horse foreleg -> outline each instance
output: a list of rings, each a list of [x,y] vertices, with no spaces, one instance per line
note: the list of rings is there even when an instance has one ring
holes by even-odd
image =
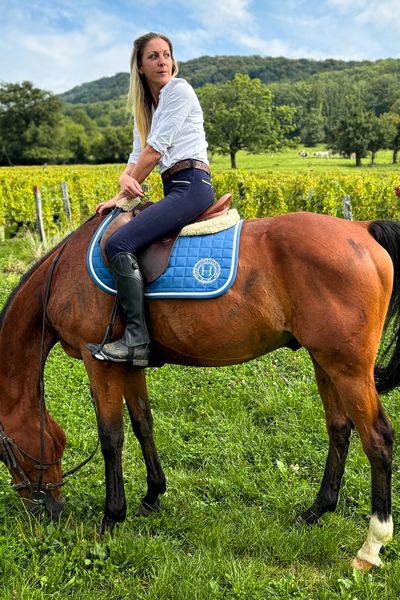
[[[324,405],[327,429],[329,437],[329,450],[321,486],[315,501],[310,508],[301,514],[302,519],[308,524],[314,524],[327,511],[333,512],[336,508],[338,500],[341,481],[344,471],[350,440],[352,425],[344,411],[337,391],[328,374],[314,361],[315,373],[319,391]]]
[[[124,366],[111,363],[100,362],[85,356],[84,362],[91,384],[93,396],[96,407],[98,430],[105,468],[106,495],[104,513],[100,530],[101,534],[112,530],[117,522],[124,520],[126,515],[126,503],[122,471],[123,422],[122,410],[123,396]]]
[[[138,513],[143,516],[147,516],[150,513],[159,510],[159,495],[164,493],[166,489],[166,484],[165,477],[155,445],[153,434],[153,422],[148,397],[145,377],[143,369],[131,369],[127,370],[125,379],[124,394],[130,417],[133,430],[140,444],[145,462],[147,473],[147,492],[138,508]]]

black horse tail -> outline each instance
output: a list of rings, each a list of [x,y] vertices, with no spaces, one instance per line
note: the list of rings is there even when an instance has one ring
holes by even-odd
[[[373,237],[388,253],[392,259],[394,271],[394,277],[392,293],[385,322],[383,335],[383,340],[385,340],[385,334],[389,338],[387,342],[384,341],[378,355],[378,359],[374,373],[377,391],[382,393],[387,392],[400,385],[400,223],[388,221],[374,221],[369,224],[368,231]]]

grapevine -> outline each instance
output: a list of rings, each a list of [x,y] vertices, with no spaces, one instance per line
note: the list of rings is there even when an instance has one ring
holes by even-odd
[[[255,175],[241,169],[224,173],[215,174],[212,178],[217,198],[230,191],[233,197],[233,203],[243,217],[248,219],[278,215],[288,212],[304,210],[327,214],[339,217],[343,216],[343,196],[350,195],[353,217],[358,220],[375,219],[385,219],[400,220],[400,177],[395,173],[362,173],[355,175],[344,174],[334,171],[322,174],[313,173],[265,172]],[[63,209],[61,182],[67,181],[72,214],[72,225],[77,226],[93,213],[97,204],[114,196],[118,190],[118,178],[123,169],[122,165],[99,165],[95,166],[58,166],[1,168],[0,173],[0,225],[12,232],[25,227],[33,229],[36,221],[33,186],[39,185],[42,197],[44,225],[47,232],[51,234],[67,224]],[[162,197],[162,184],[158,173],[152,173],[146,183],[150,184],[151,200],[156,201]]]

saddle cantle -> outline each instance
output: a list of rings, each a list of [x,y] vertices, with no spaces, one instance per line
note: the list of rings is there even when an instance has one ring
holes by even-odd
[[[168,265],[170,255],[175,242],[181,231],[180,229],[169,237],[155,242],[138,255],[138,259],[142,274],[145,283],[150,283],[156,280],[166,269]],[[101,256],[105,264],[109,267],[109,261],[106,250],[106,245],[109,238],[118,230],[141,212],[150,206],[153,202],[147,202],[138,205],[132,210],[118,214],[111,222],[104,233],[100,243]],[[232,198],[230,194],[226,194],[200,215],[194,222],[200,222],[223,216],[228,213]]]

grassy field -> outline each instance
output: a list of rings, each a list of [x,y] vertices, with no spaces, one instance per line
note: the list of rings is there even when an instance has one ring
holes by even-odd
[[[27,515],[11,486],[5,467],[0,469],[0,600],[72,599],[115,600],[270,599],[327,600],[398,599],[400,594],[400,493],[399,451],[395,451],[394,478],[394,540],[381,552],[385,568],[365,574],[351,570],[350,561],[366,537],[370,498],[370,470],[356,434],[353,439],[337,513],[325,515],[320,526],[309,528],[298,522],[297,515],[311,504],[318,490],[328,448],[323,413],[307,352],[301,351],[280,351],[244,365],[215,369],[199,369],[167,366],[147,371],[155,424],[156,441],[168,481],[168,492],[162,499],[162,511],[145,519],[135,516],[135,509],[145,490],[145,470],[139,448],[126,419],[124,467],[128,507],[127,520],[117,528],[114,537],[99,538],[97,531],[104,502],[104,475],[101,453],[64,487],[68,506],[58,521]],[[52,352],[46,367],[46,395],[49,411],[64,428],[68,437],[64,470],[79,462],[96,444],[96,426],[83,365],[66,356],[58,346]],[[15,238],[0,244],[1,304],[5,300],[33,255],[34,243]],[[386,396],[384,403],[399,437],[399,391]]]
[[[305,148],[301,147],[286,149],[282,152],[258,154],[250,154],[243,151],[239,151],[236,158],[238,167],[255,173],[265,171],[283,171],[300,172],[315,171],[321,173],[328,171],[338,171],[346,173],[354,172],[358,174],[364,171],[369,172],[400,171],[400,164],[392,165],[392,153],[388,151],[380,151],[377,155],[374,167],[370,165],[370,157],[363,159],[361,167],[355,167],[355,160],[341,157],[336,155],[329,158],[314,157],[312,153],[327,150],[322,146],[312,148]],[[230,160],[229,156],[211,155],[210,160],[213,174],[230,170]],[[299,152],[304,149],[308,152],[307,158],[300,157]]]

